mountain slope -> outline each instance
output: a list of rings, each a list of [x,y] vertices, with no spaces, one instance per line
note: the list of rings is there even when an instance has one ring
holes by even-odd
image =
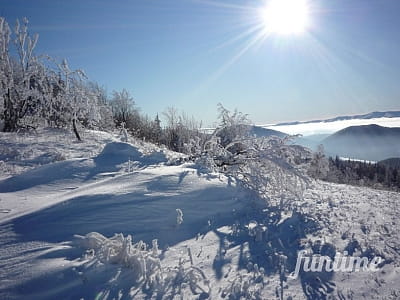
[[[279,131],[262,127],[251,125],[249,131],[250,135],[258,137],[264,137],[275,136],[283,138],[284,137],[288,135],[284,133]]]
[[[396,157],[398,158],[389,158],[378,162],[378,163],[386,166],[392,168],[400,168],[400,157]]]
[[[400,128],[392,128],[371,124],[372,125],[354,126],[348,127],[333,134],[323,140],[322,143],[325,147],[327,153],[344,157],[375,161],[377,161],[392,157],[396,157],[400,156]]]
[[[289,135],[280,131],[272,129],[259,126],[251,126],[250,132],[249,130],[250,135],[258,137],[265,137],[276,136],[280,138],[284,138],[289,136]],[[307,148],[314,150],[315,150],[320,143],[315,140],[307,138],[309,137],[295,136],[289,143],[300,145]]]

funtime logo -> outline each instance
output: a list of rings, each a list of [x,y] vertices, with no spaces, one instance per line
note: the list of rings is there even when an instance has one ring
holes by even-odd
[[[383,257],[375,256],[370,261],[368,257],[364,257],[348,256],[348,252],[344,250],[343,254],[338,251],[333,259],[329,256],[318,255],[314,254],[312,255],[306,250],[301,250],[298,254],[295,270],[291,275],[292,278],[297,278],[301,271],[308,272],[354,272],[367,271],[374,272],[378,270],[378,266],[383,262]]]

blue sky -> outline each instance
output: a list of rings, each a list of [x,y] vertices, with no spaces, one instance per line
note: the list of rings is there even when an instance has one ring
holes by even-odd
[[[293,36],[272,35],[247,48],[257,33],[243,34],[260,23],[258,12],[266,1],[146,0],[115,1],[73,0],[68,1],[52,0],[43,1],[1,0],[0,13],[12,26],[17,18],[28,17],[31,31],[39,33],[38,53],[45,53],[58,58],[67,58],[71,67],[84,69],[90,79],[106,87],[108,91],[125,88],[131,92],[142,111],[151,115],[162,112],[167,106],[173,106],[204,121],[204,125],[211,125],[217,115],[216,106],[219,101],[231,109],[236,108],[248,114],[255,123],[262,124],[284,121],[316,119],[344,114],[366,113],[377,110],[400,110],[400,33],[399,0],[309,0],[311,11],[311,26],[304,34]]]

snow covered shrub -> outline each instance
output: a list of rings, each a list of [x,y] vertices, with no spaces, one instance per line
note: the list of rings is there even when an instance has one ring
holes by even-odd
[[[177,109],[172,107],[168,107],[163,113],[165,119],[166,125],[162,132],[162,137],[161,135],[160,141],[170,149],[179,152],[191,155],[194,155],[198,148],[201,144],[204,139],[205,135],[198,130],[201,128],[201,123],[197,122],[193,117],[190,117],[184,113],[179,114]]]
[[[191,155],[193,157],[200,157],[202,153],[201,154],[202,144],[202,140],[199,136],[195,136],[195,137],[190,139],[187,143],[184,143],[184,153]]]
[[[125,237],[121,234],[115,234],[112,238],[107,238],[99,233],[93,232],[83,236],[77,235],[75,236],[80,246],[90,251],[93,255],[93,259],[103,263],[119,264],[131,269],[134,271],[134,279],[139,282],[148,283],[152,285],[161,277],[161,265],[159,257],[157,240],[154,240],[152,249],[147,249],[147,245],[142,241],[134,243],[131,234]]]
[[[240,112],[236,110],[232,113],[228,110],[219,102],[218,106],[220,125],[219,129],[216,134],[220,139],[220,144],[224,147],[231,148],[230,151],[240,151],[240,143],[234,143],[228,147],[227,146],[240,138],[248,136],[250,129],[249,125],[250,121],[247,115]]]
[[[112,237],[108,238],[96,232],[92,232],[85,235],[86,236],[75,235],[76,241],[78,245],[87,250],[82,259],[88,260],[87,265],[94,266],[93,262],[99,262],[103,264],[118,264],[133,271],[133,279],[138,286],[140,286],[149,293],[155,293],[159,296],[165,296],[167,299],[169,294],[174,295],[178,290],[180,295],[187,291],[194,295],[209,295],[211,290],[208,280],[202,270],[194,266],[188,250],[189,259],[180,258],[175,267],[166,268],[162,266],[160,259],[160,249],[159,251],[157,240],[152,240],[152,248],[148,249],[147,245],[142,241],[134,243],[133,238],[129,235],[116,234]]]
[[[261,137],[251,136],[247,116],[236,111],[232,114],[220,104],[220,124],[203,144],[200,153],[196,158],[196,162],[212,170],[221,172],[237,180],[257,197],[264,199],[268,205],[279,206],[281,210],[290,209],[294,201],[301,199],[309,180],[302,169],[306,150],[298,145],[289,145],[290,137],[280,138],[275,136]]]

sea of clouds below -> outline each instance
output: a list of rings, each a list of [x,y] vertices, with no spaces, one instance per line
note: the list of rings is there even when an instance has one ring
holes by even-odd
[[[331,122],[306,123],[291,125],[273,125],[261,126],[270,129],[277,130],[289,134],[300,134],[304,136],[319,134],[331,134],[347,127],[352,126],[375,124],[386,127],[400,127],[400,118],[376,118],[372,119],[361,119],[343,120]]]

